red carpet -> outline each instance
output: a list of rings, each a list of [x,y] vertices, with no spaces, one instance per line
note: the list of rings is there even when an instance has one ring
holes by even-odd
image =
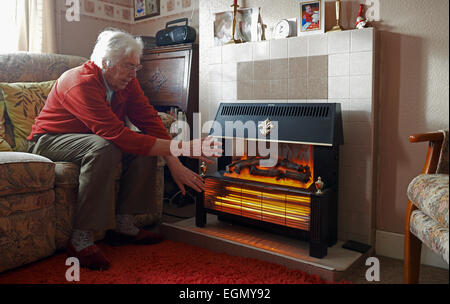
[[[167,240],[159,244],[150,246],[136,246],[132,245],[120,247],[111,247],[105,244],[98,244],[111,263],[111,268],[105,272],[87,270],[82,268],[80,272],[80,282],[75,283],[88,284],[320,284],[329,283],[314,275],[310,275],[301,271],[288,269],[282,266],[252,259],[232,256],[177,242]],[[65,278],[65,273],[68,268],[65,264],[66,254],[60,253],[41,261],[0,274],[0,284],[8,283],[13,284],[57,284],[68,283]]]

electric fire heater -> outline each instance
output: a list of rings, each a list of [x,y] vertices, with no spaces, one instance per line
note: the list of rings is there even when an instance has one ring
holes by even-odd
[[[259,227],[273,232],[286,234],[305,241],[309,241],[311,257],[322,258],[327,255],[327,248],[337,243],[337,208],[338,186],[339,147],[343,142],[342,120],[340,103],[311,103],[273,104],[223,103],[219,106],[210,135],[221,139],[226,154],[218,159],[218,169],[215,173],[204,176],[206,188],[196,201],[196,225],[203,228],[206,224],[206,213],[216,214],[220,220],[235,221]],[[274,156],[262,155],[258,151],[250,155],[249,151],[263,142],[266,147],[274,143],[278,149],[277,157],[271,167],[261,166],[261,161]],[[227,147],[232,146],[236,149],[236,142],[244,143],[243,152],[227,156]],[[248,125],[257,125],[256,132],[249,132]],[[232,131],[225,132],[233,125]]]

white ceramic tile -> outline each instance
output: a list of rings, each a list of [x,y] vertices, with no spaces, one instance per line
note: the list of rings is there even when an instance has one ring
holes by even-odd
[[[349,212],[349,217],[347,220],[349,221],[348,232],[352,234],[359,235],[360,235],[360,237],[364,236],[366,234],[363,232],[369,231],[370,227],[370,223],[369,212],[365,213],[359,212]]]
[[[339,210],[338,213],[338,239],[341,240],[346,240],[348,239],[347,234],[345,227],[346,224],[347,212]],[[338,201],[338,206],[342,205],[341,201]]]
[[[308,56],[312,56],[327,55],[328,53],[328,39],[326,34],[316,34],[318,35],[314,35],[308,36]]]
[[[262,42],[257,42],[253,43],[253,60],[257,61],[260,60],[269,60],[270,58],[270,42],[268,41],[260,41]]]
[[[373,28],[365,28],[367,29],[355,30],[351,31],[351,52],[355,52],[372,51],[373,49],[373,42],[374,38],[373,37],[374,33],[373,32]]]
[[[372,155],[371,148],[368,146],[348,144],[341,145],[340,154],[340,158],[344,166],[352,166],[356,163],[370,163]],[[346,135],[344,132],[344,142]],[[345,125],[349,123],[344,122]]]
[[[355,53],[351,53],[350,56],[350,75],[371,75],[372,73],[373,61],[373,53],[371,52],[357,52]]]
[[[371,122],[372,120],[372,107],[371,100],[369,99],[351,99],[350,102],[350,106],[349,121],[352,122]]]
[[[352,227],[349,227],[348,232],[346,232],[347,240],[351,240],[362,243],[366,244],[370,244],[371,237],[370,236],[370,232],[371,228],[368,226],[366,227],[361,227],[358,229],[357,227],[356,230],[360,232],[358,233],[354,233],[350,231],[352,231]]]
[[[217,101],[221,100],[223,96],[222,93],[222,83],[212,82],[208,84],[209,88],[209,98],[211,102],[213,101]]]
[[[222,63],[222,47],[213,47],[208,50],[209,52],[208,56],[209,62],[209,64],[218,64]]]
[[[350,98],[355,99],[368,99],[372,98],[372,76],[368,75],[370,76],[350,76]]]
[[[236,61],[235,50],[234,45],[224,45],[222,48],[222,64],[233,63],[237,62]]]
[[[222,81],[226,82],[231,81],[236,81],[237,79],[237,63],[226,63],[222,65]]]
[[[215,117],[220,104],[220,101],[211,101],[209,104],[209,120],[214,120]]]
[[[225,100],[237,100],[237,83],[236,81],[233,81],[229,82],[223,82],[222,85],[222,95],[223,95],[222,99]]]
[[[276,59],[287,58],[288,54],[288,40],[286,39],[280,39],[276,40],[270,40],[270,59]]]
[[[370,146],[371,144],[371,128],[369,123],[357,122],[348,122],[344,124],[344,142],[347,144]]]
[[[298,57],[306,57],[308,54],[308,38],[306,37],[295,37],[287,39],[288,43],[288,56],[289,58]]]
[[[328,98],[331,99],[335,99],[342,98],[347,99],[350,97],[349,86],[349,76],[338,76],[336,77],[329,77],[328,80]]]
[[[347,166],[343,165],[344,170],[352,173],[345,177],[342,181],[342,188],[347,192],[356,192],[356,188],[361,189],[358,192],[360,200],[365,200],[370,199],[370,194],[367,190],[371,190],[371,173],[372,173],[370,160],[365,162],[354,162]],[[357,157],[356,152],[350,151],[353,158]],[[355,187],[356,184],[359,187]]]
[[[345,76],[349,75],[350,65],[350,58],[349,53],[344,53],[346,54],[337,54],[329,55],[328,58],[329,62],[328,63],[328,75],[331,76]]]
[[[340,98],[336,99],[328,99],[328,103],[339,103],[341,107],[342,119],[342,120],[347,122],[350,109],[350,100],[348,99],[343,98]]]
[[[222,65],[220,64],[210,64],[209,67],[208,81],[211,82],[221,82],[222,80]]]
[[[328,54],[346,53],[350,52],[350,42],[351,32],[349,31],[342,31],[340,32],[332,32],[328,33]]]
[[[234,50],[234,57],[236,62],[245,62],[252,61],[253,59],[253,44],[251,43],[245,43],[241,44],[231,45],[234,46],[233,52]]]
[[[342,190],[343,194],[343,206],[342,210],[348,211],[352,211],[362,213],[370,209],[370,200],[371,202],[370,193],[363,187],[356,187],[352,186],[354,187],[344,189]]]

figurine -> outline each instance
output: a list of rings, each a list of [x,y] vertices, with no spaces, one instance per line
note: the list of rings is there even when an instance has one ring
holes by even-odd
[[[355,26],[357,29],[361,29],[366,27],[367,21],[363,16],[364,4],[360,4],[360,8],[358,14],[355,24]]]
[[[201,163],[200,170],[201,171],[200,175],[201,177],[205,177],[207,171],[207,167],[206,163],[202,161]]]
[[[318,179],[315,183],[315,184],[317,191],[316,193],[318,194],[322,194],[322,190],[324,186],[324,182],[322,181],[321,177],[318,177]]]

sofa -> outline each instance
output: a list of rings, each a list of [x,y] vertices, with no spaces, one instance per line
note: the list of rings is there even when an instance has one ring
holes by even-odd
[[[32,123],[39,113],[54,82],[62,73],[85,62],[86,58],[66,55],[17,52],[18,53],[0,54],[0,257],[0,272],[20,266],[52,255],[58,250],[64,250],[71,234],[74,209],[77,199],[79,168],[76,164],[65,162],[54,162],[42,156],[27,153],[28,145],[26,137],[30,132]],[[160,224],[162,217],[162,209],[164,182],[164,159],[154,156],[154,168],[155,176],[148,191],[154,191],[154,201],[148,203],[154,207],[151,214],[135,215],[135,224],[139,227]],[[174,119],[165,113],[159,113],[168,131]],[[118,193],[121,170],[121,163],[115,168],[116,174],[116,193]],[[94,236],[97,241],[103,239],[105,231],[97,231]]]

